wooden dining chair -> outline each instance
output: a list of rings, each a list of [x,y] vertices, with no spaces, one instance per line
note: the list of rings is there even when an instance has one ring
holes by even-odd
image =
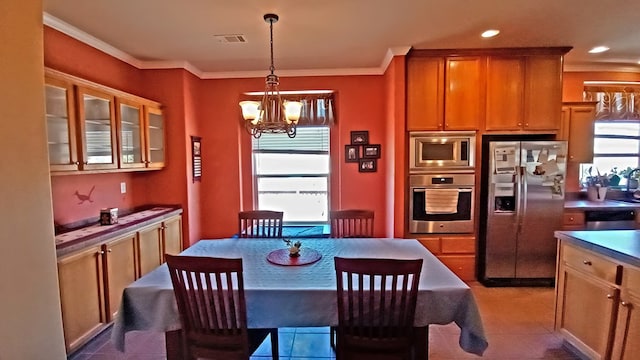
[[[264,210],[255,210],[253,211],[243,211],[239,212],[239,238],[282,238],[283,212]]]
[[[335,238],[355,237],[362,238],[373,237],[374,212],[369,210],[350,209],[348,210],[338,210],[330,211],[329,216],[331,228],[330,233],[330,237]]]
[[[336,353],[336,360],[355,359],[404,359],[408,360],[412,358],[414,339],[414,321],[418,287],[423,260],[373,259],[359,259],[334,257],[337,282],[337,297],[338,319]]]
[[[369,210],[353,209],[349,209],[345,210],[334,210],[329,212],[330,228],[330,238],[369,238],[373,237],[373,232],[374,212]],[[330,341],[331,347],[335,349],[336,327],[330,327]]]
[[[278,329],[247,329],[247,320],[243,278],[242,259],[182,256],[167,255],[166,260],[170,274],[179,311],[185,359],[212,359],[247,360],[269,334],[271,335],[272,359],[278,359]]]

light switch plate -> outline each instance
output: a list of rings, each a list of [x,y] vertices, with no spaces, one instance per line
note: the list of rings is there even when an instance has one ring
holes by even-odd
[[[125,182],[121,182],[120,185],[121,194],[127,193],[126,192],[126,184]]]

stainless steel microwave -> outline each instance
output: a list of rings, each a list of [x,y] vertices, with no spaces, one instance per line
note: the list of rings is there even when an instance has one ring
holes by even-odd
[[[475,163],[475,140],[476,136],[475,132],[410,132],[409,149],[409,169],[411,173],[417,173],[439,171],[468,171],[473,170]]]

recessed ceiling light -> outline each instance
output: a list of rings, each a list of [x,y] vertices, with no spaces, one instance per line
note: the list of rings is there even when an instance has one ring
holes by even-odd
[[[596,47],[595,47],[590,50],[589,49],[589,53],[593,53],[592,54],[605,52],[609,50],[609,48],[605,46],[598,46]]]
[[[489,30],[484,31],[481,35],[483,38],[490,38],[495,36],[499,34],[500,32],[499,30],[491,29]]]

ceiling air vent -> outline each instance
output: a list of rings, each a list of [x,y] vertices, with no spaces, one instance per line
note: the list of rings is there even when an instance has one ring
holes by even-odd
[[[224,34],[222,35],[214,35],[215,38],[217,42],[222,43],[246,43],[247,41],[244,35],[238,34]]]

